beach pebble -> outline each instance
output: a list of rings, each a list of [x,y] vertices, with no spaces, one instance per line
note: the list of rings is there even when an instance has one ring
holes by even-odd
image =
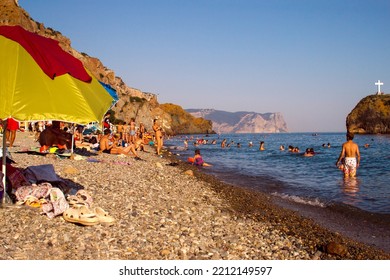
[[[168,256],[170,254],[170,250],[165,249],[163,250],[159,253],[163,256]]]
[[[325,246],[326,253],[331,254],[342,256],[346,255],[348,253],[348,249],[345,245],[338,243],[334,242],[330,242]]]
[[[67,166],[64,170],[63,172],[66,174],[79,174],[80,172],[79,170],[71,166]]]
[[[132,156],[120,157],[108,154],[91,155],[94,161],[61,159],[54,155],[49,157],[24,153],[11,153],[17,167],[23,169],[33,165],[52,164],[71,194],[83,188],[92,197],[94,206],[102,208],[117,221],[109,227],[99,224],[92,226],[83,226],[65,221],[61,215],[51,219],[41,214],[41,210],[26,206],[1,208],[0,214],[2,243],[0,247],[0,259],[9,260],[108,260],[132,259],[143,260],[163,259],[176,260],[238,260],[280,259],[303,260],[317,259],[333,255],[321,254],[314,249],[316,244],[310,243],[311,247],[298,235],[292,235],[290,228],[297,224],[294,220],[282,220],[276,213],[272,215],[280,220],[271,221],[246,214],[242,207],[246,205],[235,201],[241,201],[236,196],[239,192],[228,190],[216,189],[213,181],[199,179],[199,172],[195,172],[188,165],[163,167],[171,162],[165,157],[161,158],[150,152],[146,153],[140,152],[141,161],[135,161]],[[31,147],[37,149],[37,142],[26,132],[17,134],[15,144],[20,147]],[[333,245],[329,242],[326,253],[347,256],[347,248],[344,244]]]
[[[320,251],[318,251],[313,255],[312,260],[320,260],[321,258],[322,252]]]
[[[192,170],[187,170],[183,172],[185,173],[183,174],[190,176],[194,176],[194,174]]]

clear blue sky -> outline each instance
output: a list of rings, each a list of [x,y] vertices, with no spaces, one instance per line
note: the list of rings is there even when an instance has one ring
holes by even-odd
[[[345,118],[362,97],[376,92],[377,88],[374,84],[378,79],[383,81],[382,91],[390,94],[390,0],[384,0],[294,0],[163,0],[66,0],[19,0],[19,4],[37,21],[60,32],[71,39],[73,48],[98,58],[130,87],[157,94],[160,103],[174,103],[186,108],[210,108],[229,111],[282,112],[290,132],[308,132],[345,131]]]

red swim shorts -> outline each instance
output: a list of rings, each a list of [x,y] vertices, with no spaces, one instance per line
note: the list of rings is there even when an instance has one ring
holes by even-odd
[[[18,130],[19,128],[19,122],[11,118],[8,118],[7,121],[7,129],[10,130]]]

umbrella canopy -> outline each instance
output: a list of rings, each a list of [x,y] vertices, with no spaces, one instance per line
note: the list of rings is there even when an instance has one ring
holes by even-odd
[[[27,31],[20,27],[8,26],[0,26],[0,33],[0,118],[5,119],[11,117],[19,121],[55,120],[84,124],[95,121],[100,122],[106,112],[112,104],[113,99],[100,83],[80,64],[72,68],[75,64],[71,64],[67,57],[81,63],[72,56],[61,49],[58,44],[39,44],[43,42],[50,42],[55,41]],[[10,30],[14,33],[28,34],[27,39],[32,41],[39,47],[35,49],[34,57],[18,42],[5,37],[3,30]],[[62,65],[62,68],[55,68],[48,76],[35,58],[39,58],[50,64],[52,60],[54,64]],[[57,60],[52,59],[49,54],[55,58],[58,52],[65,56],[64,64]],[[85,72],[82,78],[72,72]],[[35,37],[39,39],[34,41]]]
[[[57,41],[29,32],[18,26],[0,26],[0,119],[14,118],[19,121],[55,120],[81,124],[87,124],[91,122],[101,122],[106,111],[112,106],[113,99],[107,90],[85,69],[80,61],[61,49]],[[3,145],[3,156],[5,153],[5,139]],[[3,164],[3,173],[5,173],[5,164]]]
[[[118,102],[119,98],[115,89],[111,87],[111,86],[100,81],[99,81],[101,85],[106,89],[104,90],[107,90],[113,99],[112,104],[113,105],[114,105]]]

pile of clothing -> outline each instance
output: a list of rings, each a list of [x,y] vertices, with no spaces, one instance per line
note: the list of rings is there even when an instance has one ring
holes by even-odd
[[[83,189],[78,190],[74,195],[66,195],[63,193],[69,193],[70,190],[62,179],[58,177],[54,170],[54,166],[50,164],[35,166],[31,166],[23,170],[14,167],[10,164],[7,164],[7,187],[7,191],[12,201],[18,205],[25,205],[31,207],[42,209],[42,213],[51,219],[58,216],[62,216],[66,221],[81,225],[92,225],[103,224],[112,225],[116,220],[100,207],[94,207],[92,197]]]

